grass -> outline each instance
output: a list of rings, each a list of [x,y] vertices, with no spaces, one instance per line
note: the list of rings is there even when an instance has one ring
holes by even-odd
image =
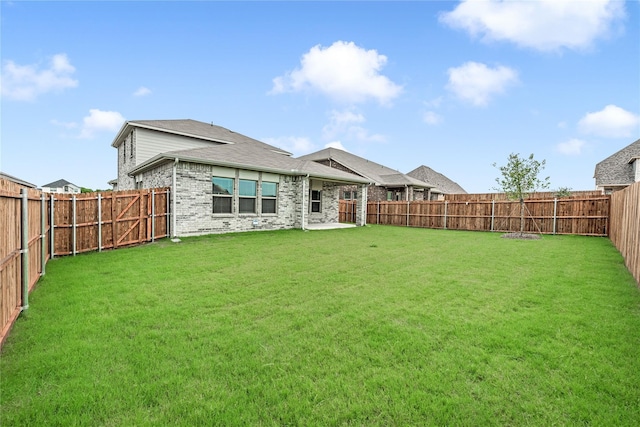
[[[499,234],[372,226],[364,228],[308,232],[298,230],[247,233],[187,238],[177,245],[165,240],[145,246],[53,260],[30,299],[30,309],[21,315],[2,351],[0,371],[0,425],[336,425],[638,425],[640,421],[640,292],[609,239],[555,235],[529,241],[501,239]]]

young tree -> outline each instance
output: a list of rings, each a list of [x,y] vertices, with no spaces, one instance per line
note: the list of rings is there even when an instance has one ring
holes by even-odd
[[[539,161],[534,159],[534,154],[530,154],[529,158],[521,158],[519,154],[509,154],[507,165],[498,167],[495,163],[492,165],[500,170],[502,176],[495,179],[500,187],[494,189],[505,192],[509,198],[520,201],[521,212],[520,233],[524,232],[524,199],[530,195],[530,193],[538,189],[546,189],[550,186],[549,177],[541,179],[538,176],[545,166],[546,160]]]

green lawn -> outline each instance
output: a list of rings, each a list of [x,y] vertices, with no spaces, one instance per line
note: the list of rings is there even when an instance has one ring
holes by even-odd
[[[189,238],[178,244],[165,240],[144,246],[53,260],[30,299],[30,309],[20,317],[2,351],[0,371],[0,425],[186,425],[400,425],[640,425],[640,292],[609,239],[571,236],[546,236],[539,240],[503,240],[499,234],[370,226],[361,228],[305,232],[299,230],[259,232]]]

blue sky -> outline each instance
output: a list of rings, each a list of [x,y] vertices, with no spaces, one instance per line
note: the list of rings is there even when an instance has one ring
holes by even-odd
[[[84,187],[105,189],[117,174],[116,151],[110,144],[125,120],[192,119],[213,123],[302,155],[333,145],[405,173],[423,164],[450,177],[469,192],[491,192],[499,173],[491,164],[504,165],[510,152],[545,160],[552,188],[594,189],[594,165],[640,137],[640,3],[616,1],[330,2],[0,2],[2,80],[0,170],[38,185],[63,178]]]

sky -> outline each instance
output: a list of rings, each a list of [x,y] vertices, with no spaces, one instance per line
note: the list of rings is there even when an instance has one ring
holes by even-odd
[[[424,164],[450,178],[471,193],[492,192],[511,152],[547,161],[540,178],[550,177],[551,189],[593,190],[595,164],[640,138],[640,1],[605,0],[344,2],[89,1],[41,2],[0,0],[0,138],[0,171],[40,186],[61,178],[90,189],[109,189],[108,181],[117,177],[116,149],[110,146],[125,120],[192,119],[215,124],[284,149],[298,156],[332,146],[406,173]]]

